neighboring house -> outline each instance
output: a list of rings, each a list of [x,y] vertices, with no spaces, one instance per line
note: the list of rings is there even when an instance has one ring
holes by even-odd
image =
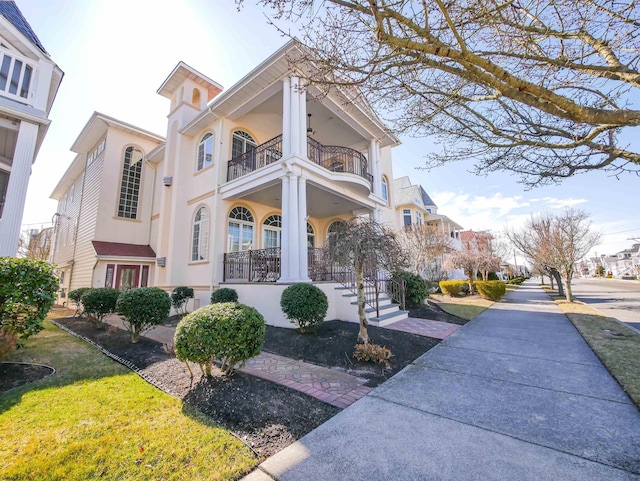
[[[72,148],[78,155],[52,195],[60,201],[56,261],[67,272],[65,288],[108,285],[124,289],[123,276],[139,279],[129,285],[145,285],[145,280],[168,291],[183,284],[194,288],[197,305],[208,304],[211,291],[222,284],[238,290],[240,301],[258,308],[270,324],[291,325],[279,308],[280,295],[288,283],[334,281],[322,249],[335,226],[355,216],[369,216],[379,221],[394,209],[388,202],[392,177],[391,148],[399,143],[356,91],[334,87],[327,93],[311,87],[305,89],[290,65],[290,58],[308,54],[296,41],[289,42],[228,90],[181,61],[157,91],[169,100],[166,140],[100,114],[93,116]],[[356,308],[333,283],[320,284],[330,298],[328,318],[356,316]],[[129,197],[132,164],[142,183],[135,201]],[[82,193],[81,206],[68,203],[74,184]],[[90,167],[99,164],[103,180],[90,179]],[[95,149],[103,148],[91,166],[84,168]],[[148,264],[148,278],[142,273]]]
[[[452,250],[460,250],[462,246],[460,239],[460,231],[464,228],[446,215],[438,214],[438,207],[421,185],[413,185],[409,177],[394,179],[392,186],[393,197],[392,201],[394,208],[384,220],[391,226],[400,226],[404,228],[419,225],[427,225],[436,227],[445,235],[449,237],[448,247]],[[464,278],[462,271],[458,269],[448,270],[448,277],[451,279]],[[446,253],[441,261],[442,266],[446,259]]]
[[[15,256],[18,246],[22,218],[31,169],[50,123],[48,116],[63,76],[62,72],[52,60],[20,11],[14,1],[2,0],[0,4],[0,256]]]
[[[114,287],[118,289],[150,285],[156,262],[154,249],[156,240],[151,231],[153,202],[159,202],[159,195],[155,194],[156,172],[152,151],[164,142],[164,138],[99,113],[94,113],[70,149],[77,154],[50,197],[58,201],[51,259],[58,265],[61,278],[61,295],[79,287]],[[60,303],[66,300],[61,296]]]

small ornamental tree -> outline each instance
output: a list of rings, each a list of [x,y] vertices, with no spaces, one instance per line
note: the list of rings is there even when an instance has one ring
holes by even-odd
[[[326,295],[319,287],[306,283],[298,283],[290,286],[285,289],[282,294],[280,304],[283,312],[291,322],[297,324],[301,333],[315,332],[319,326],[324,321],[328,308],[328,300]]]
[[[201,308],[185,316],[178,324],[174,338],[174,346],[177,358],[185,363],[193,377],[192,372],[187,361],[195,362],[199,365],[204,374],[210,375],[213,362],[217,359],[221,361],[221,369],[226,376],[230,374],[247,360],[259,354],[263,343],[266,326],[263,316],[255,309],[245,305],[234,303],[215,303]]]
[[[73,290],[68,293],[68,299],[74,303],[76,307],[76,311],[75,311],[74,315],[78,316],[83,314],[84,310],[82,303],[82,298],[83,294],[92,288],[80,288]]]
[[[118,314],[122,316],[125,326],[130,333],[132,343],[138,342],[138,337],[141,332],[153,326],[161,324],[165,320],[169,313],[171,306],[171,300],[168,294],[164,290],[154,287],[145,287],[141,288],[131,289],[122,292],[117,300],[116,307]]]
[[[54,272],[54,268],[51,264],[26,258],[20,258],[0,257],[0,329],[14,334],[21,339],[26,339],[43,329],[43,322],[47,314],[54,303],[59,281]],[[10,334],[5,334],[5,337],[13,338]]]
[[[99,288],[89,289],[82,294],[81,298],[84,314],[95,320],[95,324],[100,324],[105,316],[115,311],[117,301],[120,294],[118,290],[111,288],[105,287],[103,288]]]
[[[192,288],[184,286],[179,286],[174,288],[171,294],[171,302],[177,313],[182,314],[186,314],[187,310],[186,309],[188,300],[194,297],[194,292]]]
[[[237,291],[231,288],[220,288],[214,291],[213,291],[211,295],[210,300],[212,304],[216,303],[237,302],[238,298]]]

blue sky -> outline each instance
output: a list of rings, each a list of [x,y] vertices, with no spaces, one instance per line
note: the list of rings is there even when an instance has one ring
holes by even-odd
[[[75,155],[68,150],[93,111],[98,111],[162,135],[166,134],[167,100],[155,92],[180,59],[228,88],[287,41],[267,22],[261,9],[251,6],[252,0],[238,14],[233,0],[184,0],[163,3],[153,0],[17,0],[17,4],[52,57],[66,73],[50,116],[52,123],[32,172],[23,223],[37,227],[50,222],[57,203],[48,197]],[[439,207],[439,213],[447,215],[468,229],[502,231],[506,225],[518,227],[532,214],[557,211],[569,206],[582,209],[591,214],[594,228],[603,232],[603,242],[592,251],[612,254],[631,245],[630,237],[640,237],[640,219],[637,203],[640,178],[630,174],[617,179],[601,172],[594,172],[566,180],[562,184],[527,191],[517,182],[517,178],[505,173],[493,173],[486,177],[478,177],[468,172],[472,166],[462,163],[454,163],[429,171],[416,169],[424,164],[424,153],[439,147],[429,138],[416,139],[401,136],[403,144],[393,151],[395,178],[408,174],[414,183],[421,183]],[[630,149],[640,150],[640,140],[630,140]]]

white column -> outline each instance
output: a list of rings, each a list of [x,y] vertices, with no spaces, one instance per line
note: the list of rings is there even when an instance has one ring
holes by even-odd
[[[281,179],[282,184],[281,207],[282,214],[281,243],[281,275],[279,281],[282,282],[289,282],[290,278],[291,266],[289,255],[290,245],[289,228],[292,222],[290,204],[289,200],[290,194],[290,187],[288,174],[285,174]]]
[[[299,281],[299,202],[297,175],[290,174],[289,205],[291,221],[288,228],[290,241],[289,246],[290,277],[292,281]],[[285,229],[284,224],[282,229]]]
[[[379,196],[381,195],[381,175],[379,161],[379,142],[375,139],[371,139],[369,147],[368,164],[369,173],[371,173],[373,177],[373,193]]]
[[[283,138],[282,142],[283,154],[284,158],[288,157],[291,153],[291,85],[289,77],[286,77],[282,80],[283,84],[283,117],[282,134]]]
[[[444,221],[442,218],[441,220],[441,226],[442,232],[444,235],[445,231],[444,225]]]
[[[307,122],[306,94],[306,90],[302,88],[299,83],[297,94],[299,102],[299,115],[298,119],[299,137],[299,153],[303,158],[307,158],[308,153],[306,124]]]
[[[299,85],[299,79],[296,77],[291,77],[291,94],[290,107],[291,113],[290,117],[291,149],[291,154],[300,156],[300,124],[299,120],[300,116],[299,112],[300,108],[300,96],[298,91]]]
[[[375,207],[373,210],[373,220],[379,224],[381,223],[381,210],[379,207]]]
[[[33,163],[38,130],[38,126],[29,122],[21,121],[14,153],[12,166],[6,194],[6,199],[0,223],[0,256],[16,256],[18,241],[31,169]]]
[[[306,228],[307,222],[307,199],[306,178],[301,175],[298,179],[298,186],[299,224],[299,276],[302,281],[310,281],[308,273],[308,253],[307,232]]]

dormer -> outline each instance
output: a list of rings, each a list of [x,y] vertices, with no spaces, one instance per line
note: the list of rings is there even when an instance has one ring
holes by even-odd
[[[169,117],[183,108],[182,118],[183,122],[187,122],[200,112],[206,108],[207,104],[223,90],[222,86],[181,61],[180,61],[157,91],[157,93],[171,101]]]
[[[52,60],[20,11],[14,1],[0,1],[0,102],[8,107],[43,118],[47,117],[62,79],[63,73]]]

